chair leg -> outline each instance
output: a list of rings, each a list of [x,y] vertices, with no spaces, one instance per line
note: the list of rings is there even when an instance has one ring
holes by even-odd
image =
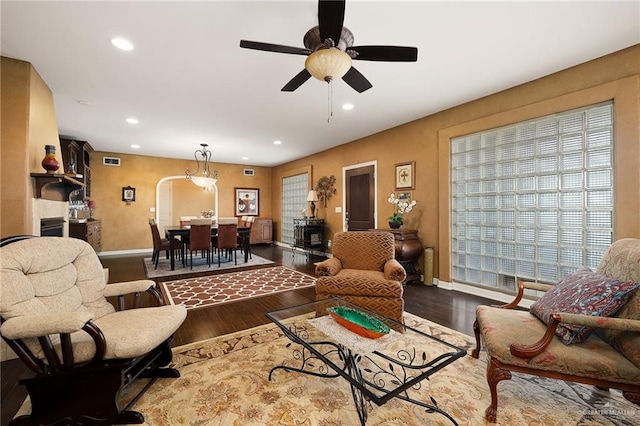
[[[640,405],[640,392],[622,391],[624,398],[631,402],[635,404]]]
[[[476,340],[476,347],[472,352],[471,356],[477,359],[479,358],[479,353],[481,348],[481,344],[480,329],[477,319],[474,321],[473,328]]]
[[[487,373],[486,371],[487,381],[490,389],[491,397],[491,404],[485,411],[485,419],[489,422],[496,423],[497,415],[497,407],[498,403],[497,392],[497,386],[500,381],[511,379],[511,372],[502,368],[492,356],[487,364]]]

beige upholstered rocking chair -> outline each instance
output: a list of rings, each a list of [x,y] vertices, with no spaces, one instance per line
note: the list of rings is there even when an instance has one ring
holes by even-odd
[[[15,418],[11,424],[120,424],[141,423],[145,420],[141,413],[130,410],[128,405],[122,408],[118,397],[122,389],[140,376],[152,379],[140,394],[158,377],[179,377],[179,371],[166,367],[171,362],[172,354],[169,344],[174,333],[186,318],[186,309],[182,306],[166,306],[153,281],[146,280],[109,284],[99,259],[91,246],[80,239],[53,237],[9,237],[0,243],[1,270],[0,281],[0,333],[8,345],[34,374],[20,381],[27,388],[31,401],[31,415]],[[138,308],[143,292],[149,293],[157,306]],[[125,296],[129,294],[126,301],[133,301],[137,309],[125,309]],[[113,297],[118,311],[106,298]]]

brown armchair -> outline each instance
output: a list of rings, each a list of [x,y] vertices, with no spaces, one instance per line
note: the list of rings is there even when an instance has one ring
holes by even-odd
[[[333,257],[317,264],[316,273],[319,277],[316,282],[316,299],[321,300],[336,296],[399,322],[403,321],[402,317],[404,306],[402,281],[406,278],[406,271],[394,257],[394,237],[392,233],[375,231],[350,231],[335,233],[333,243]]]

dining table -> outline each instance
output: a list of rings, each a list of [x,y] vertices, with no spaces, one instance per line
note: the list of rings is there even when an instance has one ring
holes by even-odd
[[[190,236],[190,226],[169,226],[164,228],[166,238],[171,239],[179,239],[183,241]],[[249,259],[250,245],[250,235],[251,229],[250,227],[238,226],[237,231],[238,235],[242,237],[244,256],[244,262],[247,263]],[[170,269],[175,271],[175,264],[174,249],[171,245],[170,254]],[[218,228],[218,224],[213,224],[211,227],[211,234],[212,238],[217,236]]]

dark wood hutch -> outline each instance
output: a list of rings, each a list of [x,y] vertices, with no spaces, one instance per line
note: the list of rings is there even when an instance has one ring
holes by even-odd
[[[74,197],[78,200],[82,200],[90,198],[91,194],[91,180],[90,153],[94,150],[88,142],[69,139],[60,137],[60,142],[64,174],[77,180],[84,183],[84,187],[80,189],[77,197]]]

